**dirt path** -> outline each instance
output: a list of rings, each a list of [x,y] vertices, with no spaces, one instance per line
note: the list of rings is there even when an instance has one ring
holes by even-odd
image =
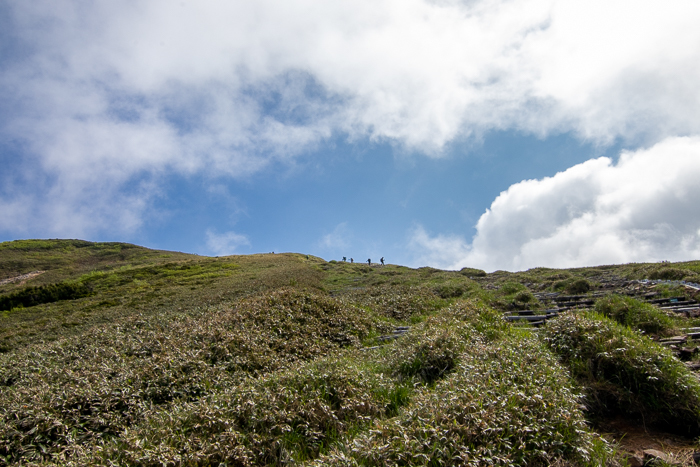
[[[42,274],[47,271],[33,271],[31,272],[14,277],[0,280],[0,286],[5,285],[11,283],[19,282],[21,286],[24,283],[28,280],[38,276]]]
[[[650,449],[658,450],[670,456],[677,464],[672,465],[692,466],[696,465],[693,459],[696,446],[694,440],[644,426],[643,421],[632,421],[623,417],[618,417],[602,423],[598,430],[607,440],[618,444],[619,448],[630,457],[634,456],[644,460],[644,451]],[[628,459],[630,466],[637,465],[632,459]]]

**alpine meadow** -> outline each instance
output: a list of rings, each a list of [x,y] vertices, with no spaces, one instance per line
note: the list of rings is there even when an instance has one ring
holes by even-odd
[[[0,465],[248,466],[269,465],[346,466],[516,465],[521,466],[620,466],[642,461],[659,465],[692,465],[700,429],[700,357],[695,339],[700,338],[700,305],[697,301],[700,262],[632,264],[568,269],[537,268],[515,273],[465,268],[459,271],[347,262],[294,253],[209,257],[148,249],[125,243],[95,243],[78,240],[18,240],[0,244]]]

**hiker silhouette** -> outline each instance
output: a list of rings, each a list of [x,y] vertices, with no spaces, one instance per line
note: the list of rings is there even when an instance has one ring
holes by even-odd
[[[384,265],[384,257],[381,257],[380,261],[382,266]]]
[[[367,261],[369,266],[371,266],[371,259],[368,259]]]

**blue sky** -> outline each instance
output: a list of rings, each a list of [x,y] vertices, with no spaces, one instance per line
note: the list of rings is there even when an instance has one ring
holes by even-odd
[[[197,251],[207,251],[205,240],[207,231],[220,235],[230,231],[244,233],[250,242],[239,246],[238,252],[275,251],[298,251],[311,253],[328,259],[353,258],[364,262],[368,257],[377,260],[382,256],[410,261],[410,256],[405,250],[414,229],[420,225],[433,232],[473,236],[477,220],[501,191],[522,180],[560,171],[600,153],[601,149],[584,145],[566,134],[543,140],[510,132],[494,135],[475,148],[457,147],[438,161],[417,155],[396,154],[389,145],[372,144],[359,146],[338,141],[330,148],[321,148],[294,168],[261,173],[242,183],[213,182],[209,177],[171,180],[168,193],[160,203],[158,211],[167,215],[167,220],[157,220],[153,228],[145,229],[136,241],[166,249],[180,249],[185,240]],[[514,153],[528,157],[513,158]]]
[[[412,266],[520,270],[538,266],[566,267],[639,261],[700,259],[700,196],[696,188],[700,170],[700,7],[694,1],[662,2],[523,0],[392,0],[321,2],[309,0],[217,2],[119,1],[97,4],[66,0],[0,4],[0,239],[72,237],[98,241],[126,241],[150,247],[211,255],[295,251],[332,259],[379,260]]]

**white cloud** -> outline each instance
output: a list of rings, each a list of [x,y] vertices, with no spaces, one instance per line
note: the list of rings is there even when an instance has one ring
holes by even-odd
[[[212,254],[218,256],[225,256],[235,254],[240,247],[245,246],[250,246],[250,241],[245,235],[239,234],[233,231],[230,231],[219,234],[212,230],[207,230],[206,235],[206,243],[207,247]]]
[[[457,269],[457,264],[470,253],[471,249],[469,244],[464,238],[454,235],[438,235],[432,238],[423,226],[417,226],[410,234],[410,240],[408,245],[408,249],[413,252],[415,257],[413,261],[414,266],[418,267],[427,266],[439,267],[449,269]]]
[[[436,1],[420,0],[286,0],[181,2],[176,4],[166,0],[97,2],[38,0],[4,5],[9,12],[5,38],[18,49],[6,49],[0,79],[0,139],[20,142],[33,158],[32,170],[49,175],[48,187],[56,194],[27,206],[26,226],[50,223],[41,211],[46,202],[63,212],[67,224],[91,229],[116,227],[112,223],[128,216],[130,229],[139,227],[158,188],[154,185],[137,200],[128,188],[144,177],[197,172],[239,179],[296,157],[335,134],[385,141],[436,156],[447,143],[495,129],[513,129],[540,134],[570,131],[603,144],[617,138],[650,144],[669,136],[700,134],[700,27],[700,4],[694,0],[636,2],[631,0],[518,0]],[[17,199],[7,195],[1,202],[11,206]],[[48,230],[65,231],[55,224]]]
[[[348,223],[344,222],[337,225],[332,232],[322,236],[318,243],[318,246],[326,250],[341,250],[349,247],[348,238],[349,234],[347,224]]]
[[[420,229],[413,234],[413,247],[420,259],[427,258],[444,267],[456,269],[466,266],[488,269],[521,270],[537,266],[564,267],[665,260],[687,260],[700,258],[700,197],[697,191],[697,182],[700,178],[700,137],[668,138],[647,149],[622,153],[616,165],[608,157],[590,160],[548,178],[519,182],[500,194],[477,223],[477,233],[470,244],[460,237],[431,237]]]

